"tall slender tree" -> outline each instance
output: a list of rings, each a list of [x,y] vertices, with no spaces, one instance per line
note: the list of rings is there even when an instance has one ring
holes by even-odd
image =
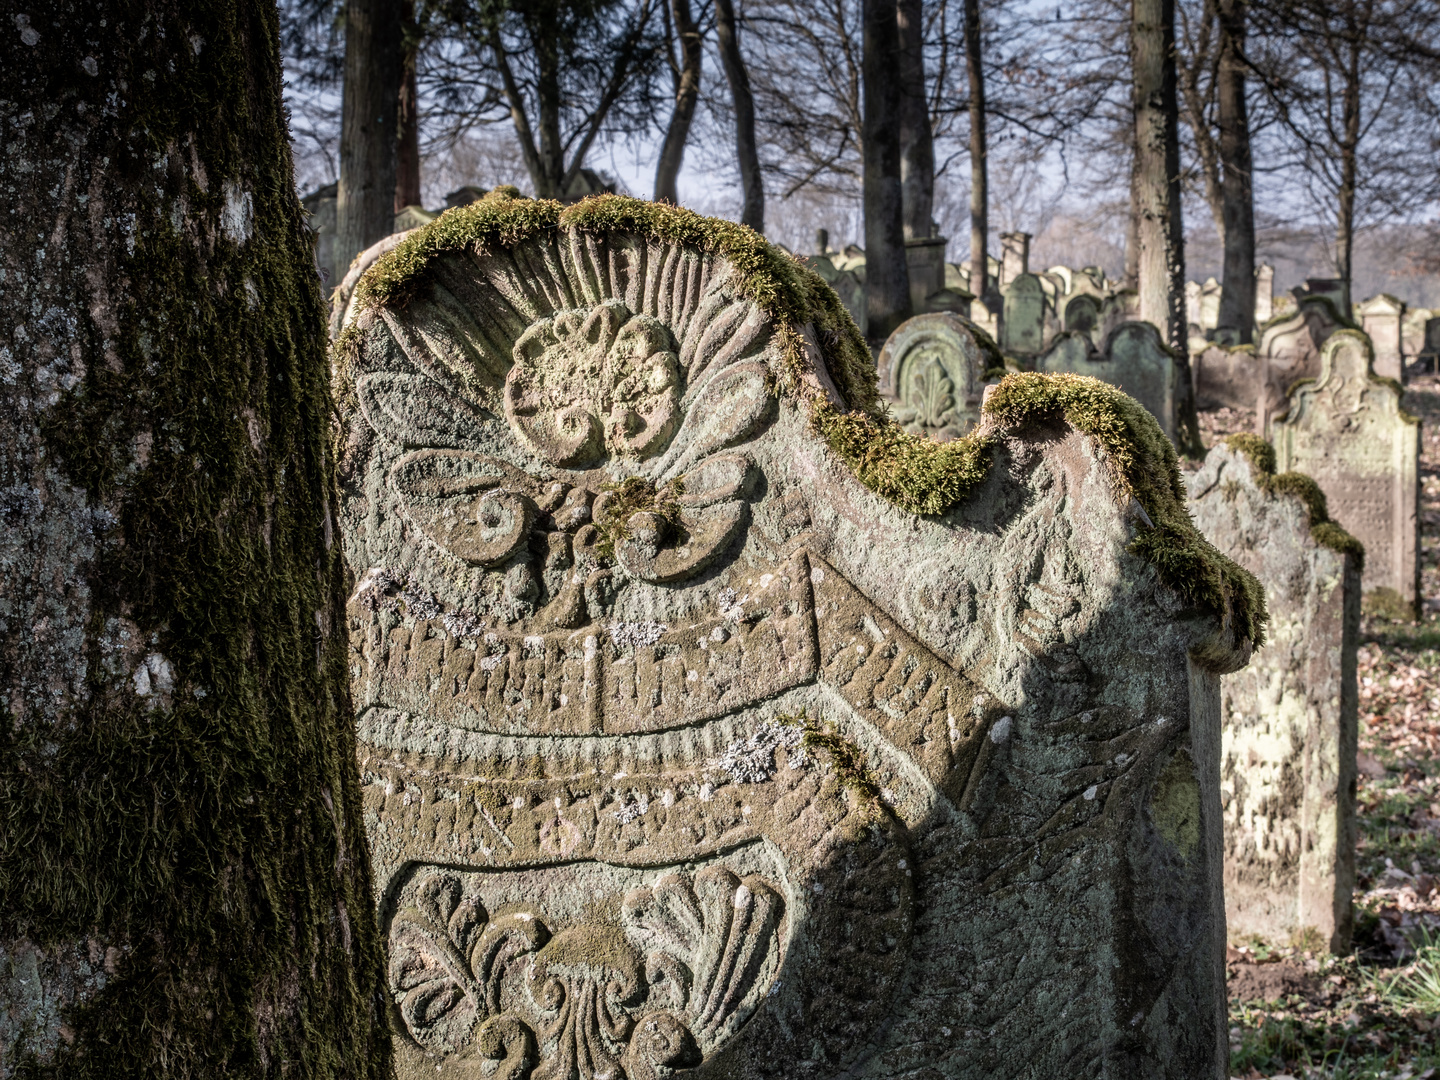
[[[716,27],[719,50],[731,93],[735,117],[736,147],[742,190],[741,223],[764,233],[764,188],[755,135],[755,108],[746,63],[740,46],[738,26],[732,0],[716,0]]]
[[[993,312],[999,312],[1001,307],[998,291],[992,283],[988,271],[989,200],[988,177],[988,151],[983,32],[981,17],[980,0],[964,0],[963,28],[969,91],[969,148],[971,172],[970,195],[970,242],[971,292]]]
[[[1247,0],[1217,0],[1220,36],[1218,66],[1216,75],[1223,228],[1223,282],[1217,326],[1233,332],[1241,345],[1253,342],[1255,323],[1255,261],[1256,245],[1253,197],[1253,161],[1247,98],[1245,49]]]
[[[899,120],[901,105],[900,82],[900,41],[896,0],[864,0],[863,11],[863,198],[866,250],[866,277],[865,288],[868,335],[872,342],[881,342],[912,312],[904,239]]]
[[[198,0],[53,0],[7,20],[0,46],[0,190],[0,358],[6,406],[0,410],[5,620],[0,626],[0,684],[6,688],[0,743],[0,1052],[4,1075],[116,1080],[161,1077],[385,1078],[391,1074],[384,977],[362,818],[347,667],[346,586],[335,517],[325,323],[309,232],[294,193],[274,1],[224,5]]]
[[[345,53],[335,255],[337,275],[342,275],[354,256],[393,231],[401,87],[405,75],[401,0],[345,0]]]
[[[1132,0],[1131,59],[1135,121],[1134,191],[1138,261],[1139,318],[1158,327],[1166,344],[1174,351],[1183,372],[1177,434],[1182,452],[1203,454],[1189,372],[1185,291],[1185,274],[1178,121],[1177,70],[1174,44],[1175,0]]]
[[[934,198],[935,157],[924,60],[923,0],[898,0],[897,9],[901,66],[899,71],[901,168],[904,233],[906,240],[930,237]]]
[[[414,0],[402,0],[403,74],[400,86],[397,141],[396,182],[393,209],[397,213],[408,206],[421,204],[421,168],[419,146],[419,123],[417,66],[421,34],[416,19]]]
[[[674,101],[670,120],[657,165],[653,198],[678,204],[678,179],[700,91],[704,45],[701,32],[692,14],[689,0],[670,0],[670,22],[674,38],[679,38],[680,60],[670,57],[674,87]]]

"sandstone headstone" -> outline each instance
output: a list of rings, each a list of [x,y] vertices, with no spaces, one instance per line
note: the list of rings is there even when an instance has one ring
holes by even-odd
[[[453,210],[442,246],[408,248],[373,268],[336,381],[344,412],[341,538],[358,584],[350,609],[358,741],[372,863],[388,951],[399,1077],[654,1078],[690,1067],[738,1079],[1116,1075],[1218,1078],[1225,1062],[1217,676],[1245,660],[1235,620],[1188,606],[1132,548],[1153,516],[1186,535],[1173,458],[1144,415],[1107,389],[1018,375],[1011,420],[986,419],[994,459],[980,487],[943,514],[913,515],[864,487],[815,426],[866,400],[854,328],[783,323],[754,300],[806,272],[743,233],[666,206],[612,198],[564,210],[526,201]],[[1117,489],[1117,460],[1063,420],[1063,393],[1088,394],[1122,422],[1144,508]],[[883,474],[895,433],[870,412],[871,451],[845,450]],[[908,460],[958,446],[906,442]],[[812,283],[783,297],[804,313]]]
[[[1255,321],[1257,325],[1262,325],[1270,320],[1274,313],[1273,304],[1274,300],[1273,295],[1274,267],[1268,264],[1262,264],[1255,269],[1256,285],[1255,310]]]
[[[1312,481],[1295,473],[1275,476],[1272,449],[1254,436],[1244,450],[1217,446],[1188,481],[1196,524],[1209,540],[1264,583],[1270,619],[1267,642],[1245,669],[1221,679],[1223,720],[1222,801],[1225,808],[1225,889],[1228,932],[1232,938],[1254,935],[1282,944],[1308,929],[1318,931],[1333,953],[1348,953],[1353,923],[1357,725],[1357,664],[1362,556],[1353,540],[1324,518]]]
[[[957,315],[937,313],[917,316],[901,324],[887,340],[879,355],[878,370],[880,393],[894,402],[893,415],[907,430],[944,441],[964,435],[978,426],[986,371],[1003,367],[1003,359],[990,342],[981,340],[973,323]]]
[[[1251,409],[1255,408],[1262,380],[1269,367],[1257,356],[1253,346],[1230,346],[1208,341],[1203,350],[1191,356],[1190,361],[1195,388],[1197,408],[1204,410],[1225,407]],[[1272,387],[1270,396],[1283,396],[1285,384]]]
[[[1279,470],[1304,472],[1316,480],[1327,497],[1331,515],[1365,546],[1366,556],[1363,584],[1366,591],[1386,589],[1402,604],[1414,608],[1419,592],[1418,458],[1421,423],[1400,408],[1401,391],[1395,383],[1374,376],[1368,339],[1358,331],[1342,330],[1330,335],[1322,349],[1319,379],[1300,384],[1291,394],[1288,416],[1271,423]]]
[[[1004,289],[1003,316],[1001,323],[1002,348],[1007,355],[1030,355],[1040,352],[1044,346],[1044,331],[1046,304],[1044,292],[1038,277],[1027,272],[1014,277]]]
[[[1404,382],[1404,369],[1402,325],[1407,305],[1394,297],[1382,292],[1357,306],[1362,328],[1370,338],[1374,351],[1374,374]]]
[[[1096,377],[1121,389],[1141,403],[1159,422],[1162,430],[1174,441],[1176,430],[1177,387],[1180,365],[1165,346],[1152,324],[1129,321],[1119,326],[1108,337],[1103,351],[1095,351],[1087,336],[1069,333],[1059,336],[1035,362],[1035,370],[1055,373],[1068,372]]]
[[[1028,263],[1031,234],[1021,232],[1001,233],[1002,254],[999,272],[999,284],[1003,293],[1014,280],[1029,273]]]
[[[1335,306],[1327,297],[1301,295],[1293,309],[1275,317],[1270,324],[1262,328],[1256,349],[1257,355],[1265,361],[1268,373],[1268,396],[1261,411],[1273,416],[1284,411],[1285,392],[1300,379],[1313,379],[1319,376],[1321,348],[1329,336],[1344,325]]]
[[[1064,306],[1064,330],[1081,332],[1093,337],[1098,330],[1100,318],[1100,301],[1094,296],[1087,294],[1080,294],[1067,299]]]

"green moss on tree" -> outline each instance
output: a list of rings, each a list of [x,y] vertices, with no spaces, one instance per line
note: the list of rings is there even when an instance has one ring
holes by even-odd
[[[38,170],[19,210],[75,230],[56,250],[51,301],[79,325],[84,377],[50,406],[40,425],[48,468],[108,511],[95,562],[80,568],[91,617],[72,661],[84,671],[85,693],[49,717],[18,711],[11,696],[0,738],[0,939],[27,938],[63,963],[67,948],[115,948],[116,965],[68,1011],[54,1052],[33,1040],[4,1059],[8,1074],[113,1079],[132,1077],[386,1077],[391,1066],[381,943],[374,919],[348,687],[344,568],[334,531],[324,319],[309,233],[294,197],[274,7],[159,2],[48,8],[24,70],[10,66],[6,87],[31,79],[26,99],[44,103],[28,130],[12,132],[6,160],[40,170],[51,146],[65,146],[64,171],[52,187]],[[132,626],[139,651],[162,654],[176,677],[167,704],[135,692],[129,655],[117,669],[115,627]],[[109,216],[104,241],[85,242],[86,200]],[[21,684],[8,647],[0,661],[7,688]],[[98,58],[99,76],[78,76],[79,57]]]
[[[1362,543],[1329,518],[1326,495],[1310,476],[1294,471],[1276,475],[1277,458],[1273,446],[1261,437],[1246,433],[1229,436],[1224,444],[1234,452],[1242,454],[1250,464],[1252,478],[1261,489],[1273,495],[1284,495],[1298,499],[1306,508],[1311,536],[1314,541],[1341,554],[1354,556],[1358,570],[1363,571],[1365,551]]]

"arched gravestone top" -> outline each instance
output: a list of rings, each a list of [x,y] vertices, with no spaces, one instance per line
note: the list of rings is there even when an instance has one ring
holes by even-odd
[[[1080,293],[1069,298],[1064,304],[1064,330],[1071,332],[1082,332],[1093,336],[1099,327],[1101,305],[1098,297],[1092,294]]]
[[[881,395],[894,401],[893,414],[906,430],[944,440],[957,438],[978,426],[987,372],[1004,375],[1004,359],[992,340],[969,320],[950,313],[934,313],[912,317],[895,330],[886,341],[878,360],[878,378]]]
[[[1331,515],[1363,544],[1366,554],[1363,582],[1364,590],[1390,589],[1401,604],[1413,607],[1419,595],[1419,504],[1418,467],[1420,420],[1400,408],[1402,391],[1398,383],[1373,375],[1373,355],[1368,338],[1356,330],[1338,330],[1327,337],[1320,351],[1319,378],[1300,382],[1291,392],[1288,414],[1271,425],[1279,470],[1302,471],[1315,479],[1327,497]]]
[[[1102,351],[1096,351],[1085,333],[1069,332],[1058,337],[1035,362],[1036,370],[1055,373],[1070,372],[1096,377],[1120,389],[1137,400],[1156,418],[1165,434],[1173,440],[1176,432],[1176,392],[1179,375],[1178,362],[1162,341],[1158,331],[1151,323],[1126,322],[1109,333]]]
[[[1040,352],[1044,345],[1044,325],[1047,300],[1040,279],[1032,273],[1022,273],[1011,280],[1004,290],[1002,327],[1003,349],[1008,355],[1028,355]]]
[[[1187,521],[1173,450],[1133,402],[1090,380],[1013,375],[993,391],[977,433],[944,445],[907,435],[886,418],[858,366],[868,354],[832,292],[747,229],[613,196],[576,205],[487,200],[448,212],[375,264],[335,351],[342,418],[340,536],[358,584],[349,609],[360,765],[381,921],[390,942],[389,982],[400,1076],[651,1077],[698,1065],[697,1077],[893,1077],[928,1068],[959,1076],[1075,1075],[1117,1053],[1161,1076],[1213,1074],[1224,1053],[1216,673],[1243,664],[1263,617],[1252,581],[1206,546]],[[870,489],[930,506],[918,515]]]

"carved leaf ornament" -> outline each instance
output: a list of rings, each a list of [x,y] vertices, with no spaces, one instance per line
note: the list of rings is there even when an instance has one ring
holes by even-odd
[[[626,895],[619,922],[581,923],[551,934],[543,915],[528,909],[490,915],[481,900],[454,872],[429,872],[418,882],[413,903],[400,911],[392,922],[390,980],[407,1032],[427,1050],[473,1065],[472,1074],[539,1080],[649,1080],[698,1063],[736,1031],[773,985],[779,965],[779,931],[784,904],[772,884],[753,874],[742,880],[724,866],[712,865],[695,874],[671,873]]]

